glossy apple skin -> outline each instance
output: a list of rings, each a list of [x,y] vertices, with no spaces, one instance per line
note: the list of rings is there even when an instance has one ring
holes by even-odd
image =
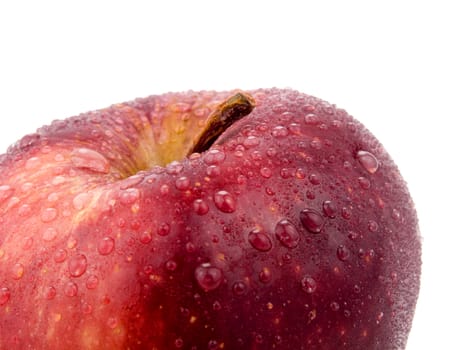
[[[187,92],[148,97],[53,123],[18,141],[0,160],[0,348],[85,349],[404,349],[418,296],[421,262],[421,245],[414,205],[396,165],[373,135],[344,111],[316,98],[290,90],[267,89],[248,92],[257,101],[255,110],[229,128],[208,151],[184,157],[213,109],[234,92]]]

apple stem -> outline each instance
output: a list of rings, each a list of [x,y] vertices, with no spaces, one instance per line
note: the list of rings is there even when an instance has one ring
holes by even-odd
[[[220,103],[208,118],[206,125],[201,133],[196,140],[191,150],[188,154],[196,153],[200,153],[209,149],[213,143],[217,140],[220,135],[236,121],[251,113],[255,106],[255,101],[253,97],[243,92],[239,92],[225,100],[224,102]]]

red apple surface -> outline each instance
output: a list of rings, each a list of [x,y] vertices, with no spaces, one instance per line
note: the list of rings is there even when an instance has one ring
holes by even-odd
[[[322,100],[292,90],[268,89],[251,91],[169,93],[136,100],[52,123],[21,139],[0,158],[0,349],[295,349],[404,349],[418,296],[421,262],[421,246],[415,209],[405,183],[392,159],[369,131],[344,111]]]

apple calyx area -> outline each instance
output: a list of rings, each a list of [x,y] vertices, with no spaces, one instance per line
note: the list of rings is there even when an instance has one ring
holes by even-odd
[[[201,153],[209,149],[210,147],[220,135],[236,121],[251,113],[255,106],[255,101],[252,96],[242,92],[240,92],[225,100],[219,105],[208,118],[206,125],[202,132],[198,137],[188,155],[195,153]]]

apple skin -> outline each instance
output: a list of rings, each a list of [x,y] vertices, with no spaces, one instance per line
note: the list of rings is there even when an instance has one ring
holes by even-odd
[[[53,123],[15,143],[0,160],[0,349],[15,348],[54,349],[335,349],[404,349],[418,296],[421,265],[421,246],[415,209],[405,183],[392,159],[372,134],[346,112],[319,99],[292,90],[266,89],[247,92],[256,102],[255,110],[225,130],[208,151],[188,154],[212,111],[235,92],[187,92],[152,96]]]

